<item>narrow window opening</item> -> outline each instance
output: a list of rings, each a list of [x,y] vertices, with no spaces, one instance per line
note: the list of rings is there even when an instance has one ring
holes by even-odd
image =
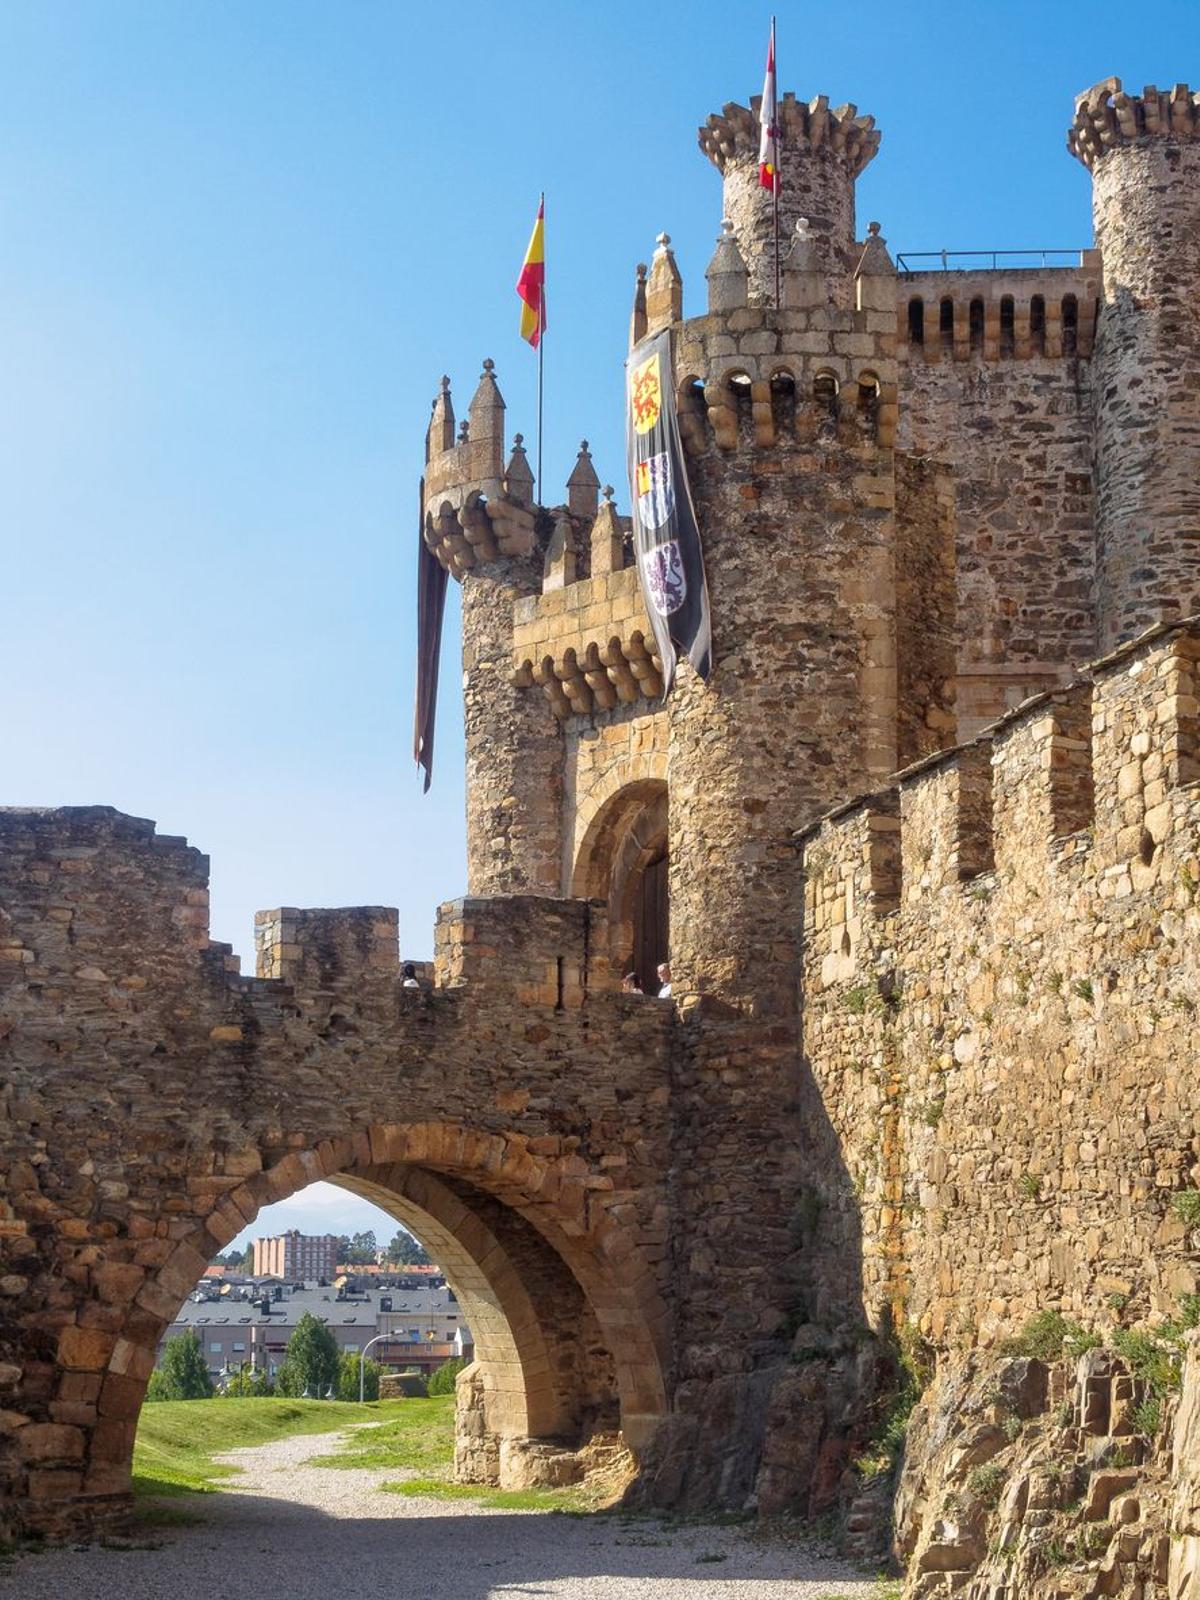
[[[924,301],[919,297],[913,297],[908,304],[908,328],[910,344],[924,345]]]
[[[555,1009],[560,1011],[564,1009],[564,959],[561,955],[556,960],[556,977],[557,993]]]
[[[1148,867],[1153,863],[1156,847],[1154,840],[1148,829],[1143,828],[1141,834],[1138,854],[1143,865]]]
[[[859,411],[869,415],[875,411],[880,392],[880,379],[872,372],[864,372],[859,376],[857,388],[857,402]]]
[[[1062,299],[1062,349],[1064,355],[1075,355],[1077,351],[1078,321],[1078,303],[1075,295],[1069,294]]]
[[[1002,357],[1012,357],[1015,353],[1015,318],[1014,301],[1011,296],[1003,296],[1000,303],[1000,353]]]
[[[791,373],[785,370],[779,370],[772,374],[770,381],[771,400],[775,424],[777,432],[790,433],[794,426],[796,389],[795,379]]]
[[[740,423],[745,426],[749,426],[752,418],[752,394],[751,379],[745,373],[733,373],[728,379],[728,388],[732,403]]]
[[[969,339],[970,349],[974,351],[982,351],[984,343],[984,329],[985,325],[984,304],[982,298],[976,298],[971,300],[969,308]]]
[[[850,936],[847,927],[843,926],[841,942],[841,954],[844,956],[850,956],[852,952],[852,948]]]
[[[1046,322],[1045,315],[1045,301],[1043,295],[1036,295],[1031,298],[1030,309],[1030,339],[1032,354],[1045,355]]]
[[[703,382],[697,377],[691,377],[684,380],[680,390],[681,409],[690,410],[700,416],[704,416],[706,411],[706,405]]]
[[[945,351],[953,348],[954,324],[954,303],[952,298],[948,296],[941,299],[939,309],[939,330],[941,346]]]

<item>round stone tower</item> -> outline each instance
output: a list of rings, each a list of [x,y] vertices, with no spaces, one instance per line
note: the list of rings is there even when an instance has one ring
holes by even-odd
[[[834,303],[842,303],[854,266],[855,217],[854,184],[878,149],[880,136],[871,117],[859,117],[853,104],[830,110],[826,96],[818,96],[806,105],[789,92],[778,103],[782,184],[779,201],[781,249],[787,250],[799,219],[805,217]],[[699,132],[699,146],[724,176],[724,209],[749,270],[749,304],[774,304],[773,199],[759,181],[760,97],[754,97],[748,108],[733,102],[709,117]]]
[[[1080,95],[1067,145],[1092,173],[1095,239],[1103,261],[1103,293],[1095,349],[1098,606],[1100,643],[1108,649],[1161,619],[1200,611],[1200,97],[1185,85],[1128,96],[1113,77]]]

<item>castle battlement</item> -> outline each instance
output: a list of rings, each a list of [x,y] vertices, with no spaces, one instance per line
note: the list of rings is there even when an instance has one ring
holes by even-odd
[[[1102,284],[1099,253],[1085,250],[1078,266],[903,272],[897,282],[896,332],[901,361],[993,361],[1092,356]]]
[[[1200,92],[1193,92],[1186,83],[1178,83],[1170,91],[1147,85],[1140,95],[1124,93],[1120,77],[1110,77],[1077,96],[1074,119],[1067,135],[1067,148],[1091,171],[1107,152],[1135,140],[1151,138],[1193,138],[1200,132]]]
[[[785,92],[777,102],[781,142],[785,149],[805,148],[809,152],[825,150],[844,158],[851,175],[858,177],[879,150],[880,134],[871,116],[859,116],[857,107],[849,103],[830,109],[828,97],[821,94],[804,103],[792,92]],[[735,102],[727,103],[720,113],[711,114],[697,132],[701,150],[723,175],[734,162],[752,159],[757,167],[761,128],[760,123],[761,96],[753,96],[748,107]]]
[[[1084,893],[1101,902],[1172,888],[1180,863],[1193,857],[1200,810],[1200,618],[1156,628],[1095,664],[1073,683],[1035,697],[968,743],[930,756],[898,775],[894,784],[834,810],[799,834],[806,871],[806,938],[818,959],[822,984],[848,982],[863,972],[856,955],[870,950],[871,939],[860,940],[868,923],[898,914],[939,922],[938,896],[950,893],[970,911],[969,924],[986,923],[992,901]]]

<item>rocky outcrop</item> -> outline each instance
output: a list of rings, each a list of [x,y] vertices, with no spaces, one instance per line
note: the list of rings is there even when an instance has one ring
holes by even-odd
[[[896,1502],[896,1554],[907,1570],[907,1600],[937,1600],[953,1594],[969,1600],[1090,1600],[1103,1595],[1145,1600],[1193,1600],[1198,1594],[1195,1553],[1200,1547],[1196,1469],[1184,1470],[1175,1489],[1174,1526],[1190,1532],[1173,1542],[1165,1530],[1171,1490],[1173,1400],[1155,1402],[1148,1385],[1113,1351],[1095,1347],[1070,1360],[1048,1361],[977,1353],[949,1360],[913,1414]],[[1178,1407],[1178,1434],[1191,1452],[1200,1441],[1200,1387],[1192,1361]]]

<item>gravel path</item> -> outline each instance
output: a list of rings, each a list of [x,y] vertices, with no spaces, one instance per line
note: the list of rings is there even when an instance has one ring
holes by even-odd
[[[304,1462],[329,1450],[339,1435],[293,1437],[225,1456],[243,1470],[221,1494],[167,1503],[198,1508],[204,1522],[195,1526],[156,1530],[149,1539],[157,1548],[78,1548],[21,1556],[0,1572],[0,1593],[24,1600],[60,1600],[73,1594],[91,1600],[500,1600],[551,1597],[555,1600],[834,1600],[875,1600],[879,1588],[841,1561],[788,1547],[759,1543],[735,1527],[669,1526],[645,1518],[580,1518],[482,1509],[470,1504],[383,1494],[377,1486],[396,1472],[309,1467]]]

